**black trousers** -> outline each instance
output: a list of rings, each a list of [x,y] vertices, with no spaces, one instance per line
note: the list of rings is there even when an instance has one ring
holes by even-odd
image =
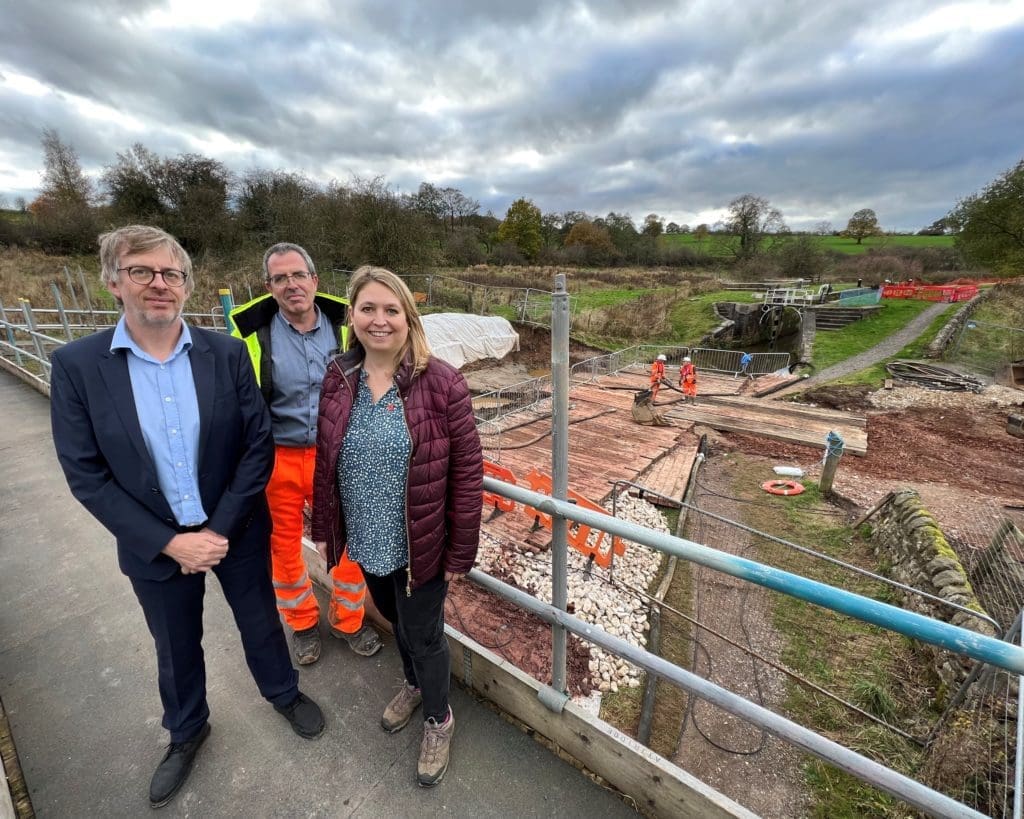
[[[365,581],[375,604],[382,615],[391,622],[402,661],[406,682],[422,691],[424,719],[432,717],[439,722],[444,720],[448,713],[448,697],[450,681],[450,652],[444,632],[444,604],[448,586],[442,572],[422,586],[413,590],[411,596],[406,595],[406,567],[382,577],[364,571]]]
[[[202,645],[203,625],[202,620],[206,573],[188,574],[177,572],[167,580],[158,581],[130,578],[156,646],[159,690],[164,710],[163,725],[170,733],[172,742],[186,742],[198,734],[209,715],[206,693],[206,672]],[[227,556],[212,570],[218,578],[240,634],[247,664],[261,694],[274,705],[288,705],[297,695],[298,673],[293,667],[274,597],[267,551],[244,547],[240,550],[229,549]]]

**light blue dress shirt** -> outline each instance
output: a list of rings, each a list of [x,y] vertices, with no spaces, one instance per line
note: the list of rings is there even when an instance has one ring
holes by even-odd
[[[136,410],[145,444],[155,466],[159,486],[180,526],[192,526],[205,523],[208,518],[200,499],[197,475],[197,467],[200,423],[198,403],[188,352],[193,344],[187,323],[182,322],[182,333],[170,357],[164,362],[158,361],[140,348],[132,338],[122,316],[116,327],[111,344],[111,351],[125,349]]]

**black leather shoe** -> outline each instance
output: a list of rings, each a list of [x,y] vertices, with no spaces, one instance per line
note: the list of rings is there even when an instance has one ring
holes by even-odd
[[[163,759],[156,769],[151,781],[149,797],[152,808],[160,808],[167,804],[188,778],[197,752],[211,732],[210,724],[205,722],[198,735],[192,740],[180,743],[170,743]]]
[[[276,710],[286,718],[295,732],[300,736],[307,739],[315,739],[323,733],[325,726],[323,714],[319,706],[305,695],[299,692],[294,700],[287,706],[273,706]]]

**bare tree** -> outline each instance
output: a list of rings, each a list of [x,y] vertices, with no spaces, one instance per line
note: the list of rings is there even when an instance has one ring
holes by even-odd
[[[739,258],[749,258],[758,252],[766,236],[773,234],[788,232],[781,212],[775,208],[764,198],[749,194],[744,194],[729,203],[729,215],[725,223],[726,231],[738,238],[738,242],[734,247],[734,251]]]
[[[96,200],[96,194],[91,180],[85,176],[74,148],[61,140],[56,130],[47,128],[43,131],[41,140],[44,153],[44,167],[40,196],[30,205],[30,211],[38,221],[42,243],[50,249],[65,252],[91,249],[97,232],[97,223],[92,208]]]

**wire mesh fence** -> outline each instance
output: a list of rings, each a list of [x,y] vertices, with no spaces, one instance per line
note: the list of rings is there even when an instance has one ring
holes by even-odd
[[[1013,816],[1018,678],[955,654],[921,644],[781,594],[692,567],[692,622],[687,624],[693,669],[722,685],[835,738],[868,757],[902,771],[984,813],[995,816]],[[967,609],[882,576],[886,561],[854,533],[840,540],[828,532],[831,526],[841,530],[843,519],[821,508],[822,527],[809,526],[807,544],[787,542],[742,522],[766,519],[758,501],[745,501],[699,483],[690,508],[687,536],[703,544],[882,601],[918,610],[935,610],[943,620]],[[982,605],[993,613],[991,626],[1006,639],[1015,639],[1016,618],[1024,605],[1024,535],[994,506],[960,537],[984,539],[985,547],[974,549],[962,542],[956,543]],[[783,749],[771,737],[745,732],[707,703],[687,702],[679,762],[744,756],[756,777],[761,758],[794,766],[819,779],[840,775]],[[946,683],[934,668],[944,665],[958,670],[959,685]],[[880,815],[904,815],[883,799],[876,807]]]
[[[948,347],[942,358],[947,362],[965,367],[971,370],[992,376],[1006,369],[1012,362],[1024,359],[1024,328],[1008,326],[1003,324],[973,319],[964,322],[957,338]]]

